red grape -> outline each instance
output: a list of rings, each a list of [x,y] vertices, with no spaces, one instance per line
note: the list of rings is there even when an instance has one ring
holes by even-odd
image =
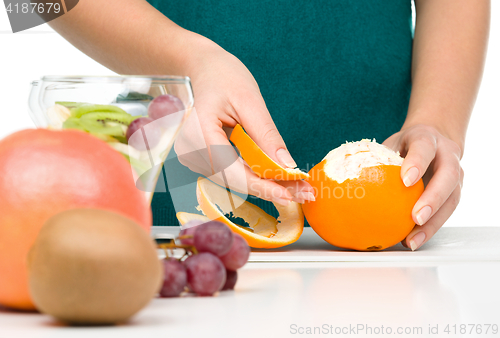
[[[174,113],[185,110],[185,108],[183,103],[180,99],[173,95],[165,94],[166,95],[161,95],[152,100],[149,105],[148,110],[148,116],[155,120]]]
[[[150,122],[154,122],[154,120],[148,117],[143,117],[133,120],[127,129],[126,138],[130,145],[139,150],[144,150],[152,148],[156,146],[159,142],[161,138],[162,133],[160,128],[155,124]],[[144,140],[144,135],[147,137]],[[144,134],[142,134],[143,130]],[[136,135],[133,137],[131,136]]]
[[[222,290],[233,290],[237,281],[237,271],[227,270],[226,271],[226,281],[223,287],[222,286]]]
[[[219,258],[212,254],[207,252],[203,252],[189,257],[183,262],[187,272],[187,279],[190,290],[199,295],[205,296],[209,296],[220,290],[224,286],[226,279],[226,270]]]
[[[193,237],[189,238],[180,239],[179,242],[184,245],[190,245],[194,246],[194,237],[194,233],[196,230],[198,225],[205,223],[201,220],[193,219],[181,226],[181,230],[178,235],[179,237],[188,235],[193,236]]]
[[[245,239],[241,236],[237,234],[233,234],[234,237],[232,245],[228,253],[220,257],[221,261],[222,261],[226,268],[226,269],[234,271],[242,267],[248,260],[250,253],[250,248],[247,243]]]
[[[233,232],[223,223],[216,221],[210,221],[195,227],[197,228],[194,234],[194,241],[196,249],[200,252],[209,252],[219,256],[225,255],[231,248],[233,241]]]
[[[175,258],[169,258],[164,260],[163,259],[164,274],[164,278],[160,294],[161,297],[175,297],[180,295],[184,289],[187,284],[187,274],[185,266]]]

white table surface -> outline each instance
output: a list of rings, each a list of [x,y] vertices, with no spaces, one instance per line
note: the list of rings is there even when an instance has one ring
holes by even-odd
[[[500,228],[444,228],[418,252],[411,252],[399,246],[390,251],[371,253],[361,253],[335,249],[325,244],[308,228],[297,243],[283,249],[253,252],[250,261],[239,273],[239,279],[235,291],[223,292],[215,297],[188,297],[168,299],[155,299],[127,324],[113,327],[91,327],[83,328],[65,327],[45,315],[30,313],[18,313],[0,309],[0,338],[23,337],[218,337],[294,337],[298,336],[377,337],[391,335],[395,337],[500,337],[500,327],[497,334],[492,334],[492,327],[485,335],[487,324],[500,325],[500,245],[496,244],[500,237]],[[176,232],[171,228],[155,228],[156,233]],[[460,327],[463,323],[467,325],[465,334],[460,335]],[[413,333],[397,334],[397,329],[413,331]],[[317,335],[306,334],[307,330],[316,328]],[[477,327],[468,324],[481,324],[482,333],[478,334]],[[438,334],[429,333],[430,326],[435,330],[437,325]],[[335,329],[344,330],[345,334],[335,334]],[[366,326],[372,328],[372,335],[367,331]],[[449,334],[444,331],[448,324]]]

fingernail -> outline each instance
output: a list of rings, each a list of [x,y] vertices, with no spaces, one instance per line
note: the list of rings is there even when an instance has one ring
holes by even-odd
[[[425,233],[422,231],[423,232],[419,232],[415,235],[414,235],[410,241],[410,247],[412,251],[414,251],[421,246],[424,241],[426,237]]]
[[[290,200],[285,199],[277,197],[274,197],[273,200],[273,202],[275,202],[283,206],[288,206],[290,202]]]
[[[292,200],[293,201],[297,203],[302,204],[306,202],[304,199],[294,197]]]
[[[406,187],[413,185],[418,178],[419,176],[419,172],[418,168],[414,167],[413,167],[406,171],[403,179],[403,183],[404,183]]]
[[[425,206],[416,214],[417,224],[421,226],[427,222],[430,217],[432,210],[430,206]]]
[[[298,192],[304,193],[309,192],[313,193],[314,192],[314,188],[310,185],[311,184],[305,181],[302,181],[301,184],[302,186]]]
[[[298,192],[293,195],[297,198],[302,199],[309,201],[315,201],[315,197],[313,193],[309,192]]]
[[[287,150],[283,148],[277,150],[276,155],[279,161],[287,167],[290,168],[294,168],[297,166],[295,162]]]

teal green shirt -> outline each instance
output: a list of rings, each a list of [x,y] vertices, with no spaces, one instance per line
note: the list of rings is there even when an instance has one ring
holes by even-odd
[[[332,149],[347,141],[355,141],[365,138],[374,138],[381,142],[400,129],[406,117],[411,89],[412,19],[411,0],[316,0],[304,1],[282,0],[190,0],[178,1],[148,0],[151,4],[180,26],[209,38],[240,59],[255,77],[270,113],[290,152],[301,169],[308,170],[320,161]],[[152,204],[155,225],[177,225],[174,211],[168,193],[155,193]],[[264,205],[266,211],[270,205]]]

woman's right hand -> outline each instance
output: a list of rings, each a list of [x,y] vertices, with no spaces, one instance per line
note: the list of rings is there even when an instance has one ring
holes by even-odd
[[[208,39],[200,37],[201,41],[194,50],[196,54],[187,56],[190,60],[185,71],[190,76],[195,98],[195,113],[190,116],[176,142],[175,149],[181,162],[195,171],[208,176],[224,168],[225,180],[230,182],[230,188],[238,191],[242,191],[266,200],[286,205],[292,200],[301,203],[315,199],[312,188],[306,181],[275,181],[259,178],[241,159],[237,159],[237,155],[228,140],[228,133],[236,124],[240,124],[265,153],[278,163],[287,168],[294,168],[296,164],[291,156],[268,111],[255,79],[246,67],[235,57]],[[208,156],[203,156],[203,149],[208,149]],[[191,154],[189,158],[181,155]]]
[[[219,145],[226,146],[230,145],[223,127],[233,127],[239,122],[263,150],[272,158],[280,163],[290,166],[295,165],[268,112],[253,76],[238,59],[207,38],[182,28],[163,15],[146,1],[140,0],[89,0],[81,2],[67,14],[50,22],[51,26],[76,47],[100,63],[120,74],[167,75],[187,75],[191,78],[195,97],[195,105],[201,126],[202,142],[213,147]],[[308,199],[310,186],[305,182],[285,183],[281,185],[271,181],[260,179],[247,168],[241,183],[247,183],[249,193],[265,199],[284,204],[293,199],[300,201]],[[181,136],[175,150],[187,150],[190,146],[194,146],[193,150],[199,150],[194,133],[189,133],[189,124],[183,129],[188,132]],[[224,172],[228,175],[238,172],[228,167]],[[115,14],[110,16],[105,13]]]

